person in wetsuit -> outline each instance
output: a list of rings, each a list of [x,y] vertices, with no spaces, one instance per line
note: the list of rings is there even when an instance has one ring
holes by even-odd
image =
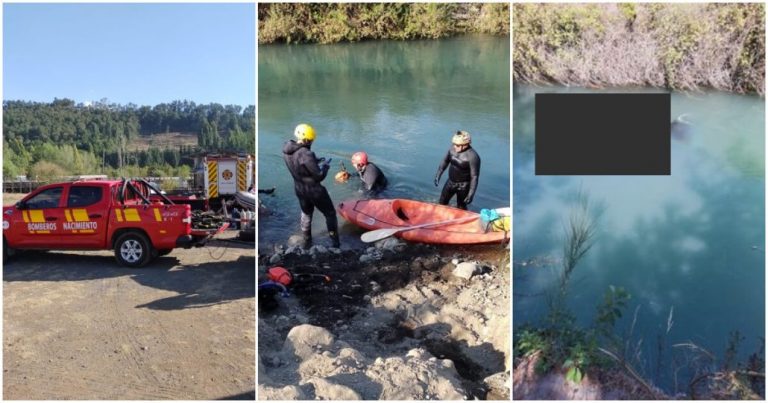
[[[324,158],[317,159],[315,155],[310,149],[315,137],[315,130],[307,124],[301,124],[296,127],[294,134],[297,140],[288,140],[283,147],[283,158],[293,178],[295,192],[300,204],[301,216],[300,222],[304,244],[304,248],[308,248],[312,245],[311,222],[315,207],[325,216],[326,224],[333,247],[340,247],[337,218],[334,205],[326,189],[321,183],[327,175],[330,165]]]
[[[451,198],[456,195],[457,208],[467,210],[467,205],[471,203],[475,194],[478,184],[480,169],[480,157],[471,146],[471,137],[469,133],[465,131],[458,131],[452,138],[452,146],[448,151],[445,157],[438,168],[434,181],[435,186],[439,186],[440,177],[445,169],[450,163],[449,177],[444,186],[440,195],[439,204],[444,205],[448,205]]]
[[[356,152],[351,158],[352,164],[358,173],[363,183],[365,190],[374,193],[378,193],[386,187],[388,182],[382,171],[373,163],[369,161],[366,153],[361,151],[362,152]]]

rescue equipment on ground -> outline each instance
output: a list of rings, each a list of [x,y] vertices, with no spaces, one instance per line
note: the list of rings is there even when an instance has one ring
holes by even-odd
[[[289,286],[292,280],[292,276],[290,272],[283,267],[277,266],[269,269],[267,275],[270,280],[284,285],[285,286]]]
[[[511,228],[511,218],[508,211],[503,211],[507,209],[481,209],[480,213],[482,225],[486,231],[509,231]]]

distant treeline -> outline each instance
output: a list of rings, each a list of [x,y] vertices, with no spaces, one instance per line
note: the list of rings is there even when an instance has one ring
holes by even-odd
[[[583,86],[649,86],[683,90],[711,88],[742,93],[764,94],[765,58],[765,7],[763,3],[699,3],[683,4],[631,3],[605,4],[515,4],[513,12],[514,81],[547,82]]]
[[[109,104],[106,100],[90,105],[77,104],[70,99],[57,99],[50,103],[7,101],[3,102],[3,178],[9,179],[22,175],[45,180],[64,175],[103,173],[113,176],[171,176],[189,174],[189,155],[200,152],[236,151],[253,153],[255,149],[255,107],[225,106],[218,104],[199,105],[188,101],[177,101],[152,107],[145,106]],[[176,146],[164,149],[154,148],[138,151],[132,143],[142,137],[146,140],[152,133],[191,132],[197,134],[197,146]]]
[[[437,39],[465,33],[482,33],[496,35],[509,35],[509,4],[495,3],[482,4],[476,3],[334,3],[329,4],[307,3],[258,3],[258,39],[260,44],[277,42],[294,43],[323,43],[348,42],[376,39]]]

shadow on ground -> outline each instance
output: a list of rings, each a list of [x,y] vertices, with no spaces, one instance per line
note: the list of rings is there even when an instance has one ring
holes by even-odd
[[[159,257],[146,267],[135,269],[119,266],[111,256],[101,256],[56,252],[29,251],[17,256],[5,265],[3,269],[4,282],[32,282],[81,281],[116,278],[126,276],[144,286],[179,293],[171,297],[159,299],[136,307],[160,310],[172,310],[205,307],[239,299],[255,297],[255,256],[240,256],[236,261],[220,261],[214,260],[196,265],[182,265],[177,257],[169,256]],[[211,249],[212,259],[216,256],[216,249]]]
[[[135,272],[130,278],[144,286],[176,292],[175,296],[159,299],[136,307],[160,310],[173,310],[205,307],[245,298],[255,298],[255,257],[242,256],[233,262],[208,262],[196,265],[190,265],[169,270],[161,265]],[[159,261],[167,258],[159,258]]]
[[[14,257],[3,266],[3,281],[74,281],[104,279],[128,275],[138,270],[146,270],[128,268],[118,265],[113,256],[102,256],[49,251],[25,251]],[[170,269],[180,262],[175,258],[163,258],[152,262],[152,268],[166,270]]]

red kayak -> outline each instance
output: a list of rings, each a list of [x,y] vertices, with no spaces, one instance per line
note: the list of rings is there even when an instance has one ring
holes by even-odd
[[[436,244],[483,244],[509,242],[510,231],[495,231],[486,227],[481,219],[480,214],[448,206],[406,199],[382,199],[380,200],[347,200],[339,204],[338,211],[347,220],[365,229],[372,230],[390,228],[402,228],[418,226],[422,227],[398,232],[394,235],[409,241]]]

